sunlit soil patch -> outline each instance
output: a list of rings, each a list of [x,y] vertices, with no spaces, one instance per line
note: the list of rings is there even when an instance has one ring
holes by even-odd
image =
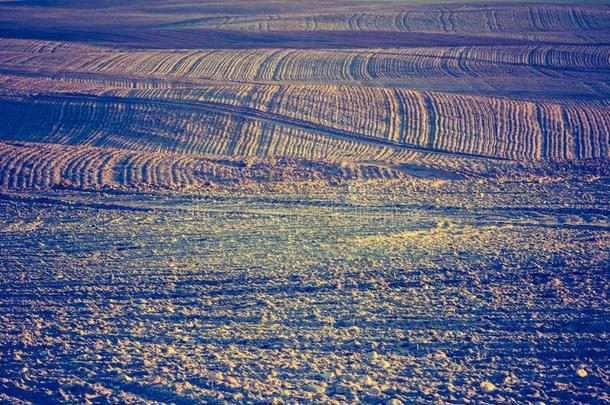
[[[608,304],[607,288],[610,262],[610,214],[605,206],[608,190],[606,182],[490,185],[478,182],[415,182],[401,194],[387,194],[368,185],[335,188],[336,194],[311,192],[222,196],[176,196],[84,193],[22,194],[18,200],[8,194],[0,203],[2,293],[0,297],[0,314],[5,332],[0,339],[1,371],[0,394],[5,400],[55,401],[104,401],[233,402],[250,401],[383,402],[394,399],[406,402],[455,401],[602,401],[606,399]]]

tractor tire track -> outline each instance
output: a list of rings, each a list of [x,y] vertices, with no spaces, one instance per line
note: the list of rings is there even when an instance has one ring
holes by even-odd
[[[191,108],[213,113],[217,113],[242,117],[296,129],[310,131],[333,138],[361,143],[375,146],[386,147],[403,151],[413,151],[431,154],[501,161],[510,161],[511,159],[481,154],[446,150],[438,148],[395,142],[390,140],[370,137],[352,132],[341,130],[299,119],[246,107],[236,106],[223,103],[211,102],[178,101],[170,100],[146,99],[130,97],[81,95],[77,94],[63,94],[61,95],[42,95],[27,98],[49,101],[88,101],[102,103],[119,103],[133,105],[146,104],[171,108]]]

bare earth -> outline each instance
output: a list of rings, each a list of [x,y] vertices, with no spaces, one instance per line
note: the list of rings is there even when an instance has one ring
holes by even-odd
[[[390,405],[413,403],[610,403],[610,376],[610,7],[602,3],[477,3],[354,1],[125,1],[0,1],[0,403],[384,403]]]

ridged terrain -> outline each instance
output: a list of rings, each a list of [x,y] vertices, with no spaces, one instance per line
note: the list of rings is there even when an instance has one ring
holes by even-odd
[[[19,35],[0,24],[0,76],[0,140],[82,146],[152,153],[176,153],[181,157],[244,157],[373,162],[382,174],[386,167],[409,162],[424,155],[427,162],[471,159],[472,165],[495,165],[510,161],[571,166],[585,161],[606,167],[610,158],[610,47],[603,38],[608,28],[610,9],[604,6],[548,5],[426,5],[354,4],[347,8],[338,4],[321,11],[314,5],[298,7],[288,2],[250,8],[246,2],[219,17],[213,4],[149,3],[150,9],[127,23],[123,14],[128,6],[108,1],[107,17],[96,14],[94,7],[79,11],[92,19],[88,28],[63,17],[61,10],[69,10],[69,1],[58,8],[33,7],[30,11],[46,39],[22,25]],[[6,12],[20,25],[21,7],[9,5]],[[116,19],[116,28],[100,31],[106,18]],[[411,35],[396,42],[388,35]],[[267,33],[278,35],[267,43]],[[376,40],[387,46],[373,46]],[[66,22],[60,31],[58,21]],[[366,34],[373,42],[365,44]]]
[[[610,402],[610,6],[606,0],[583,3],[575,0],[305,0],[0,0],[0,404],[388,404],[601,404]]]
[[[606,83],[607,73],[610,69],[610,46],[583,46],[554,45],[441,47],[351,50],[314,50],[280,49],[159,51],[126,51],[89,47],[75,47],[59,42],[5,40],[0,48],[0,73],[22,75],[36,74],[90,82],[101,81],[120,83],[134,87],[147,87],[173,84],[182,86],[224,81],[270,83],[313,83],[360,84],[398,87],[515,97],[528,97],[535,100],[541,97],[570,97],[587,95],[593,98],[608,97],[610,89]]]
[[[161,149],[189,153],[205,153],[252,156],[286,156],[308,158],[374,157],[381,148],[395,151],[414,150],[492,158],[540,160],[609,159],[610,110],[604,107],[572,103],[534,102],[502,98],[415,91],[400,89],[341,86],[321,86],[223,85],[181,90],[165,89],[142,90],[110,89],[101,94],[39,96],[31,98],[6,98],[0,102],[0,110],[6,118],[0,125],[5,139],[102,146],[149,150]]]
[[[380,11],[364,10],[354,13],[319,13],[301,16],[281,15],[272,15],[259,18],[243,17],[220,19],[191,20],[173,24],[173,26],[209,26],[217,28],[231,28],[257,30],[308,30],[387,31],[476,34],[512,33],[579,32],[587,32],[604,31],[610,29],[610,11],[606,8],[601,10],[586,6],[571,6],[540,4],[528,4],[520,6],[488,6],[440,5],[425,7],[406,7],[398,10],[382,6]]]
[[[353,81],[392,80],[443,77],[464,78],[530,76],[545,78],[579,77],[583,80],[603,76],[610,67],[610,47],[603,46],[533,45],[520,47],[512,46],[426,47],[402,49],[331,50],[265,49],[238,50],[144,51],[123,51],[89,47],[72,47],[60,42],[3,40],[0,52],[0,65],[4,68],[25,68],[48,69],[52,67],[53,71],[111,73],[152,76],[175,79],[180,78],[249,81]]]
[[[104,147],[76,146],[22,142],[0,142],[0,190],[19,189],[119,189],[130,189],[196,191],[213,190],[221,186],[265,184],[287,184],[301,181],[312,182],[339,182],[345,180],[366,180],[370,179],[403,180],[414,177],[449,179],[482,177],[487,173],[493,172],[503,176],[513,176],[517,173],[533,176],[537,169],[551,174],[554,169],[548,166],[519,167],[512,163],[483,160],[474,163],[468,158],[427,154],[418,152],[405,153],[400,158],[387,162],[382,159],[353,161],[316,159],[315,165],[308,160],[284,158],[235,158],[219,159],[214,156],[195,157],[190,155],[161,152],[145,152]],[[591,162],[581,162],[580,169],[587,171],[595,170]]]
[[[320,161],[314,166],[305,161],[282,159],[232,159],[218,160],[211,158],[200,158],[164,153],[138,152],[106,148],[25,143],[3,143],[0,147],[0,189],[36,189],[55,188],[92,189],[128,189],[137,188],[150,189],[203,190],[226,184],[230,185],[244,182],[261,183],[276,182],[381,178],[394,179],[409,177],[398,168],[394,169],[345,163]]]

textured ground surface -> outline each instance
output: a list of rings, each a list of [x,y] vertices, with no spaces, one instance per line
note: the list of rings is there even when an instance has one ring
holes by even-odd
[[[0,316],[4,331],[0,339],[0,397],[12,401],[135,401],[158,400],[184,403],[206,401],[297,401],[382,402],[394,397],[405,402],[455,401],[608,402],[608,349],[610,238],[609,186],[608,182],[488,185],[461,182],[459,187],[438,181],[401,186],[402,196],[382,198],[384,187],[344,190],[331,199],[312,190],[298,194],[230,196],[99,195],[95,193],[59,193],[2,195],[0,224],[3,277]],[[481,382],[491,382],[497,389],[488,393],[481,389]]]
[[[293,2],[153,2],[105,2],[93,8],[76,1],[6,3],[0,11],[0,141],[40,142],[154,152],[169,152],[192,156],[212,155],[267,158],[328,159],[377,164],[382,172],[388,161],[401,163],[427,159],[426,166],[435,167],[437,158],[475,158],[476,162],[521,161],[559,161],[567,164],[594,159],[606,166],[609,158],[610,104],[610,7],[605,5],[533,4],[441,5],[376,2],[326,2],[300,5]],[[84,155],[82,165],[97,165]]]
[[[603,4],[502,2],[352,1],[25,0],[0,2],[0,403],[389,403],[610,403],[610,296],[610,6]]]

